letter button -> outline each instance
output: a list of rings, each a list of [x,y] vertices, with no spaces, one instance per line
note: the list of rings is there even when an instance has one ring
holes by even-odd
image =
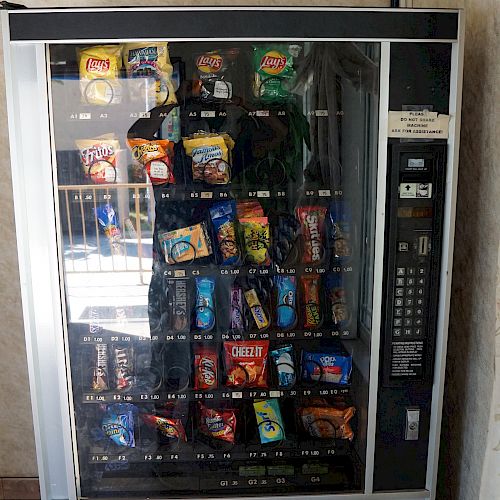
[[[398,267],[397,270],[397,276],[403,276],[407,273],[405,273],[405,268],[403,267]]]
[[[415,328],[415,332],[414,330],[415,335],[420,336],[422,335],[422,328]]]
[[[404,278],[397,278],[396,281],[396,286],[404,286],[405,284],[405,282]]]
[[[394,325],[395,327],[399,327],[402,326],[402,318],[394,318]]]
[[[412,326],[413,322],[414,321],[410,318],[405,318],[404,321],[404,326],[407,327]]]
[[[412,329],[410,328],[405,328],[404,331],[404,335],[407,336],[411,336],[412,334]]]
[[[402,316],[403,314],[403,309],[401,308],[395,308],[394,311],[394,315],[397,316]]]
[[[404,294],[404,289],[402,288],[396,288],[396,289],[395,293],[396,297],[402,297]]]
[[[396,307],[400,307],[403,306],[403,299],[401,298],[396,298],[395,301],[395,305]]]
[[[401,335],[401,328],[394,328],[393,331],[393,336],[396,337],[400,337]]]
[[[413,310],[410,308],[405,308],[404,313],[405,316],[410,317],[408,316],[413,316]]]

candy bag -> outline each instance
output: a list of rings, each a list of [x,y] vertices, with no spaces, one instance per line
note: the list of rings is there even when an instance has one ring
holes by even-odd
[[[231,330],[242,331],[244,330],[243,303],[243,292],[241,287],[236,285],[231,286]]]
[[[282,419],[278,399],[269,399],[267,400],[260,400],[253,403],[255,413],[260,437],[261,444],[278,441],[283,441],[285,437],[284,425]]]
[[[327,275],[326,280],[326,293],[330,318],[329,318],[331,322],[336,328],[341,329],[345,328],[350,321],[351,317],[350,309],[346,299],[346,295],[342,279],[342,275],[338,273],[332,273]]]
[[[170,440],[182,441],[186,442],[187,440],[185,430],[182,421],[176,418],[169,418],[160,415],[144,414],[140,414],[141,419],[143,420],[145,424],[157,430],[161,436]]]
[[[311,329],[319,327],[321,323],[321,309],[319,292],[320,288],[320,279],[319,275],[309,274],[311,275],[304,275],[300,278],[302,289],[302,302],[304,310],[303,319],[305,329]]]
[[[117,172],[117,153],[119,149],[119,143],[114,134],[107,134],[93,139],[79,139],[75,141],[76,145],[80,152],[80,160],[86,177],[96,184],[112,183],[116,182]]]
[[[309,382],[344,384],[348,384],[352,368],[352,356],[340,348],[331,348],[321,352],[316,352],[302,351],[302,379]]]
[[[261,304],[255,290],[251,289],[244,293],[248,306],[252,313],[252,315],[259,330],[267,328],[269,325],[269,321]]]
[[[131,150],[133,159],[141,164],[145,169],[153,185],[171,184],[175,184],[175,180],[173,172],[174,143],[167,140],[160,139],[151,141],[140,139],[128,139],[128,143]]]
[[[254,95],[264,101],[273,102],[281,102],[286,100],[291,96],[290,89],[292,80],[295,76],[295,72],[293,68],[293,58],[286,45],[265,45],[263,46],[254,46],[253,50],[254,72]]]
[[[280,388],[290,388],[295,384],[296,380],[295,365],[293,355],[293,347],[290,345],[286,345],[275,349],[270,352],[271,358],[275,364],[278,375],[278,384]]]
[[[164,251],[165,259],[168,264],[174,264],[187,261],[191,261],[195,259],[205,257],[212,254],[211,242],[207,231],[205,223],[200,223],[189,227],[181,228],[161,234],[159,238],[160,243]]]
[[[210,208],[210,214],[215,231],[217,235],[217,239],[222,259],[222,265],[231,265],[237,263],[239,259],[239,250],[236,238],[235,219],[236,205],[234,200],[221,202],[216,204]]]
[[[173,69],[170,60],[167,42],[139,42],[124,44],[123,54],[124,64],[128,78],[140,78],[153,77],[156,82],[155,92],[156,96],[156,105],[159,106],[177,103],[174,88],[172,82],[172,75]]]
[[[128,403],[120,403],[107,406],[105,415],[103,416],[101,427],[105,435],[111,439],[116,445],[134,448],[135,446],[134,421],[134,416],[137,412],[137,408],[133,405]]]
[[[304,250],[302,256],[302,263],[308,264],[319,263],[324,256],[323,231],[324,222],[326,211],[326,207],[316,206],[297,207],[297,218],[299,219],[302,229],[302,233],[304,245]]]
[[[121,100],[121,85],[118,79],[121,66],[121,47],[118,45],[101,45],[77,49],[77,56],[79,68],[80,83],[80,87],[82,98],[82,102],[94,105],[120,104]]]
[[[114,355],[115,381],[117,391],[118,390],[126,390],[131,388],[135,384],[135,379],[133,361],[133,349],[129,346],[124,348],[114,348]]]
[[[109,383],[108,376],[109,378],[108,363],[108,344],[95,344],[94,363],[94,368],[92,382],[92,390],[98,392],[109,389]]]
[[[239,219],[254,217],[264,217],[264,212],[262,207],[258,201],[247,200],[245,201],[238,201],[236,205],[237,217]]]
[[[297,315],[296,312],[296,280],[294,276],[278,275],[274,277],[274,283],[277,290],[276,294],[277,302],[276,312],[277,320],[277,326],[280,328],[290,328],[295,324]]]
[[[199,417],[200,419],[199,428],[202,433],[214,439],[225,441],[234,444],[235,440],[236,424],[237,423],[235,411],[231,409],[212,409],[208,408],[201,403],[199,403]]]
[[[224,342],[224,355],[227,378],[226,386],[231,387],[258,387],[267,388],[267,383],[266,379],[267,371],[267,358],[269,345],[269,341],[232,341],[228,342]]]
[[[211,346],[196,346],[194,350],[194,370],[195,374],[194,379],[194,390],[207,390],[216,389],[218,386],[218,358],[216,349]]]
[[[244,246],[246,253],[246,259],[248,263],[259,265],[269,265],[270,261],[269,252],[268,252],[270,244],[270,229],[268,219],[267,217],[250,217],[248,218],[238,219],[243,236]]]
[[[195,326],[200,330],[211,330],[215,323],[215,306],[214,301],[215,279],[211,277],[197,277],[195,281],[196,285],[196,313]]]
[[[349,422],[355,414],[355,407],[338,408],[329,406],[308,406],[299,408],[299,416],[306,431],[312,438],[329,439],[346,439],[351,440],[355,437]]]
[[[332,225],[333,249],[334,258],[344,259],[352,255],[351,239],[352,235],[352,229],[351,225],[352,218],[350,208],[345,201],[335,201],[330,205],[329,214]]]

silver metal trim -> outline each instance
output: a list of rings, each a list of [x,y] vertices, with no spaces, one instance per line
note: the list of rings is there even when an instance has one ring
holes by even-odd
[[[381,328],[382,320],[381,316],[382,310],[383,282],[384,271],[383,267],[384,255],[386,204],[387,164],[387,147],[389,96],[390,44],[384,41],[381,45],[380,67],[379,126],[377,183],[376,222],[374,272],[372,332],[371,337],[371,353],[368,414],[366,463],[365,470],[365,494],[372,493],[373,487],[377,402],[379,374],[379,364]]]
[[[453,259],[455,224],[457,194],[461,115],[465,24],[465,11],[459,13],[459,40],[452,45],[449,108],[450,120],[448,146],[445,200],[443,220],[443,237],[438,314],[435,357],[434,382],[433,386],[427,468],[426,486],[431,492],[431,500],[435,500],[439,456],[443,401],[448,335]]]

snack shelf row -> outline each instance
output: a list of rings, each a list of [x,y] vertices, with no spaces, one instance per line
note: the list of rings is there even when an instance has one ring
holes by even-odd
[[[319,385],[305,388],[279,389],[262,389],[258,388],[240,389],[225,388],[207,391],[202,391],[148,392],[104,392],[100,393],[94,392],[84,392],[82,398],[82,403],[110,403],[117,402],[153,404],[175,401],[235,401],[259,398],[286,398],[348,396],[351,392],[351,384],[317,384]]]

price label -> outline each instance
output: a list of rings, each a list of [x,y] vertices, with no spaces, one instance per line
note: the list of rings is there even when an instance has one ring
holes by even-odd
[[[215,111],[211,110],[202,110],[200,114],[202,118],[211,118],[215,117]]]
[[[331,190],[327,189],[321,189],[323,190],[318,190],[318,195],[321,197],[330,197],[331,195]]]
[[[269,397],[272,398],[279,398],[281,396],[281,392],[276,390],[273,390],[269,391]]]
[[[242,399],[243,397],[243,393],[241,392],[233,392],[232,394],[232,398],[235,399]]]
[[[200,197],[203,199],[211,199],[213,197],[213,193],[209,191],[205,191],[200,193]]]
[[[269,110],[257,110],[256,112],[256,116],[261,117],[268,117],[270,114]]]
[[[174,277],[179,278],[184,278],[186,275],[186,271],[182,269],[176,269],[178,270],[174,270]]]
[[[315,116],[320,117],[327,117],[328,115],[328,110],[320,109],[316,110],[315,111]]]
[[[269,198],[270,196],[270,191],[266,190],[264,191],[257,191],[257,197],[262,198]]]
[[[138,114],[140,119],[141,118],[149,118],[151,117],[151,113],[149,112],[140,112]]]
[[[79,119],[82,120],[90,120],[91,118],[91,113],[79,113]]]

